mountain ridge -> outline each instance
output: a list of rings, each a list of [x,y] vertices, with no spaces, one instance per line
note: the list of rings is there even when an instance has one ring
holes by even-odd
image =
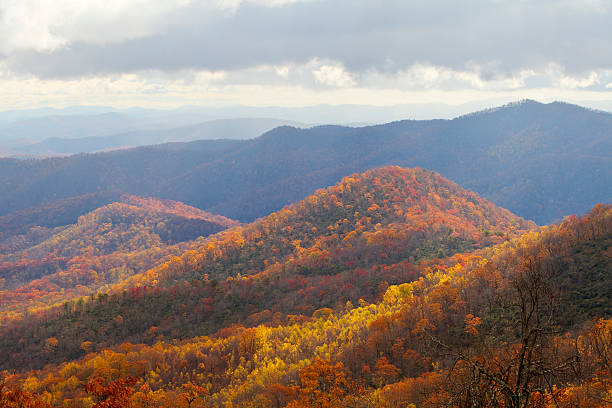
[[[177,200],[242,221],[251,221],[298,200],[315,189],[334,184],[347,174],[391,164],[407,167],[418,166],[434,170],[517,214],[543,224],[573,213],[584,213],[598,202],[608,202],[612,197],[611,187],[602,180],[612,177],[611,142],[612,115],[592,111],[569,104],[526,103],[507,107],[477,115],[437,121],[404,121],[359,128],[324,126],[301,130],[285,127],[276,129],[250,141],[241,142],[217,141],[213,143],[174,144],[93,155],[34,161],[0,161],[1,174],[13,174],[13,184],[0,176],[0,214],[69,196],[102,191],[117,190],[138,195],[150,195]],[[105,177],[105,168],[111,164],[116,174],[112,180]],[[152,167],[155,161],[168,163],[163,172]],[[39,179],[36,175],[44,170],[47,176]]]

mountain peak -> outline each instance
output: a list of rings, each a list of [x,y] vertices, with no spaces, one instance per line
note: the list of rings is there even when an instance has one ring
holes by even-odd
[[[222,232],[207,239],[198,256],[189,255],[183,262],[194,264],[190,278],[198,278],[198,274],[203,272],[213,277],[235,273],[224,259],[244,259],[240,269],[242,274],[254,274],[265,270],[265,265],[282,264],[289,261],[306,265],[311,262],[308,253],[339,254],[340,259],[354,258],[356,248],[367,250],[371,258],[383,263],[396,262],[407,257],[413,260],[438,256],[438,248],[424,242],[444,241],[444,255],[495,243],[535,227],[535,223],[527,221],[481,198],[477,194],[462,188],[432,171],[420,168],[404,168],[397,166],[386,166],[347,176],[338,183],[325,189],[321,189],[301,200],[250,224]],[[152,272],[147,281],[161,279],[165,268]],[[268,248],[261,248],[261,237],[265,237],[267,242],[275,242]],[[384,245],[390,240],[395,241],[395,248]],[[165,275],[171,279],[180,277]]]

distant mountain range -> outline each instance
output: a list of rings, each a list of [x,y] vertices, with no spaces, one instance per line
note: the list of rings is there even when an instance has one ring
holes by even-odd
[[[0,112],[0,156],[11,157],[48,156],[90,152],[175,141],[187,141],[196,139],[182,137],[187,127],[198,125],[204,128],[195,133],[189,132],[186,136],[194,136],[198,139],[232,138],[239,139],[253,138],[277,126],[286,125],[305,127],[304,123],[315,124],[332,124],[353,126],[388,122],[401,119],[450,118],[500,103],[499,101],[480,101],[461,105],[451,105],[440,103],[427,103],[384,106],[350,105],[321,105],[301,107],[262,107],[242,106],[210,107],[186,106],[176,109],[162,110],[142,108],[119,109],[101,106],[77,106],[60,109],[50,108],[31,109]]]
[[[51,116],[20,121],[0,127],[0,152],[6,156],[23,157],[51,156],[87,153],[171,142],[184,142],[196,140],[219,139],[252,139],[278,126],[307,127],[302,123],[293,121],[267,118],[242,118],[220,119],[192,124],[193,119],[187,121],[188,125],[177,126],[181,121],[176,118],[166,121],[161,118],[150,120],[114,112],[92,115]]]
[[[63,108],[46,108],[0,111],[0,128],[7,124],[34,119],[48,119],[54,117],[94,117],[101,114],[114,113],[149,122],[170,123],[172,127],[219,119],[228,119],[240,117],[261,118],[278,118],[300,122],[313,123],[341,124],[362,122],[373,123],[386,122],[402,118],[427,119],[435,117],[450,118],[489,106],[501,105],[505,102],[501,100],[489,100],[457,105],[441,103],[419,103],[385,106],[359,105],[350,104],[342,105],[330,105],[324,104],[300,107],[260,107],[239,105],[223,106],[184,106],[174,109],[126,108],[116,108],[105,106],[75,106]]]
[[[299,199],[315,189],[334,184],[347,174],[385,165],[418,166],[435,171],[525,218],[544,224],[574,213],[584,213],[598,202],[611,202],[612,195],[612,114],[563,103],[544,104],[532,101],[525,101],[448,120],[402,121],[366,127],[321,126],[305,129],[283,126],[250,140],[221,140],[166,144],[120,151],[41,160],[0,159],[0,215],[79,195],[111,191],[173,199],[241,221],[249,221],[265,215]]]

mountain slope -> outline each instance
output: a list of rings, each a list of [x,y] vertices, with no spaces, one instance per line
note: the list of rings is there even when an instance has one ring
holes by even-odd
[[[214,142],[182,145],[178,144],[110,153],[37,161],[0,160],[0,215],[71,196],[101,191],[118,191],[174,199],[242,221],[251,221],[298,200],[317,188],[332,185],[348,174],[390,164],[412,167],[417,166],[432,169],[523,217],[545,224],[572,213],[583,213],[597,203],[612,200],[612,188],[607,180],[612,178],[612,115],[561,103],[543,104],[528,101],[449,120],[395,122],[383,125],[358,128],[323,126],[310,129],[278,128],[252,141]]]
[[[211,161],[223,156],[240,142],[227,140],[193,142],[184,144],[172,143],[158,146],[144,147],[109,153],[78,155],[65,158],[57,158],[37,160],[0,159],[0,214],[5,215],[17,210],[34,207],[44,204],[51,204],[62,199],[105,191],[130,193],[135,195],[152,196],[148,192],[155,191],[161,181],[168,180],[193,168],[203,161]]]
[[[76,223],[53,228],[33,227],[28,232],[7,237],[5,241],[0,241],[0,248],[6,248],[6,252],[0,252],[0,314],[4,319],[12,312],[18,312],[70,299],[78,295],[83,295],[109,284],[118,282],[130,275],[145,270],[171,255],[175,255],[196,244],[188,242],[202,236],[210,235],[237,224],[225,217],[217,216],[177,202],[124,195],[118,200],[79,217]],[[25,213],[26,218],[31,215],[36,212]]]
[[[51,236],[57,228],[76,223],[78,217],[105,205],[119,201],[123,194],[114,192],[102,192],[77,196],[66,199],[54,201],[53,203],[14,212],[5,216],[0,216],[0,253],[15,252],[41,242]]]
[[[610,206],[599,206],[583,219],[574,218],[473,254],[457,255],[446,264],[426,270],[418,281],[389,287],[380,302],[321,311],[306,321],[295,321],[274,327],[260,326],[255,328],[233,327],[214,336],[169,343],[161,341],[152,346],[124,344],[69,362],[12,378],[13,385],[45,397],[55,406],[88,399],[83,385],[96,377],[109,384],[118,378],[135,377],[131,400],[138,408],[148,406],[170,407],[189,397],[209,406],[276,407],[320,406],[327,401],[333,406],[422,407],[483,404],[491,406],[512,406],[512,401],[523,401],[528,407],[602,407],[612,387],[609,363],[612,320],[584,321],[590,317],[610,317],[608,310],[589,313],[559,330],[559,320],[574,310],[561,309],[561,314],[539,326],[521,316],[521,301],[536,295],[543,306],[560,295],[564,306],[580,306],[557,284],[584,266],[606,277],[602,287],[610,286],[610,262],[592,267],[584,264],[577,250],[586,246],[601,248],[592,252],[609,258],[607,243],[612,233],[612,210]],[[594,283],[591,276],[583,275],[574,288],[575,293]],[[521,336],[532,329],[538,334],[535,342],[520,343]],[[528,375],[523,383],[516,375],[522,362]],[[61,342],[48,341],[45,347],[60,350]],[[543,307],[535,312],[540,317],[548,315],[549,309]],[[586,324],[564,335],[565,329]],[[609,305],[611,300],[608,292],[603,302]]]
[[[33,365],[80,356],[84,332],[94,348],[125,342],[151,342],[160,337],[181,338],[213,332],[238,321],[256,323],[308,318],[317,308],[344,307],[347,301],[356,302],[363,298],[373,301],[390,285],[413,280],[418,277],[418,264],[445,262],[431,260],[489,245],[517,235],[535,226],[444,179],[435,173],[419,169],[387,167],[348,177],[340,183],[249,225],[232,228],[210,237],[185,253],[143,273],[132,276],[110,290],[108,295],[91,298],[86,302],[68,304],[64,308],[27,323],[16,321],[3,331],[5,352],[0,356],[3,366]],[[37,343],[51,337],[60,339],[61,348],[40,351]],[[31,339],[15,349],[14,336]],[[118,315],[122,323],[115,324]]]

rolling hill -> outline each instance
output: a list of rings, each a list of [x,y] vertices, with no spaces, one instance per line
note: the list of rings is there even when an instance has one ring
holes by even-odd
[[[29,211],[5,221],[6,228],[0,243],[0,320],[37,308],[85,295],[111,284],[119,282],[131,275],[143,271],[168,258],[196,245],[194,240],[236,225],[236,222],[221,216],[217,216],[177,202],[123,195],[112,202],[80,216],[81,210],[94,203],[99,205],[99,199],[113,199],[109,196],[94,196],[70,203],[55,211],[46,207],[37,211]],[[64,225],[58,224],[71,218],[75,219]],[[51,222],[36,224],[31,223],[46,220]]]
[[[301,198],[316,189],[334,184],[348,174],[390,164],[431,169],[525,218],[544,224],[573,213],[582,214],[597,203],[610,201],[612,193],[608,179],[612,179],[612,115],[563,103],[542,104],[534,101],[518,103],[449,120],[403,121],[368,127],[321,126],[310,129],[280,127],[250,141],[215,141],[173,144],[108,153],[42,160],[0,160],[0,215],[74,196],[105,191],[116,191],[178,200],[200,208],[246,222],[265,215]]]
[[[603,290],[597,300],[584,295],[587,287],[610,288],[610,238],[612,231],[612,208],[600,204],[583,218],[574,217],[472,254],[458,254],[435,266],[426,265],[418,280],[388,287],[379,301],[316,311],[311,318],[249,328],[234,326],[211,336],[171,342],[161,340],[152,345],[125,343],[87,355],[77,361],[48,366],[39,371],[27,372],[8,378],[7,385],[55,406],[87,403],[97,396],[137,407],[155,406],[170,407],[190,400],[207,406],[278,407],[328,406],[431,407],[450,405],[467,406],[477,400],[485,406],[513,406],[517,401],[527,407],[603,407],[612,385],[609,363],[612,323],[609,309],[583,307],[585,300],[592,305],[610,305],[610,292]],[[62,342],[52,338],[40,346],[50,350],[61,350]],[[563,284],[568,277],[575,282],[569,290]],[[81,347],[90,351],[91,344],[86,341]]]
[[[8,322],[1,332],[0,362],[3,367],[35,367],[47,362],[57,362],[81,356],[84,352],[80,346],[86,337],[92,350],[128,341],[149,343],[162,338],[184,338],[211,333],[239,322],[250,325],[308,318],[319,308],[343,308],[348,302],[375,301],[388,286],[418,279],[419,271],[445,262],[446,257],[501,242],[535,227],[534,223],[523,220],[430,171],[395,167],[386,167],[353,175],[332,186],[251,224],[228,229],[210,237],[189,248],[180,256],[164,262],[145,272],[128,277],[104,293],[33,316],[27,320]],[[48,338],[58,339],[59,347],[41,350],[40,344]],[[30,339],[20,343],[17,338]]]

